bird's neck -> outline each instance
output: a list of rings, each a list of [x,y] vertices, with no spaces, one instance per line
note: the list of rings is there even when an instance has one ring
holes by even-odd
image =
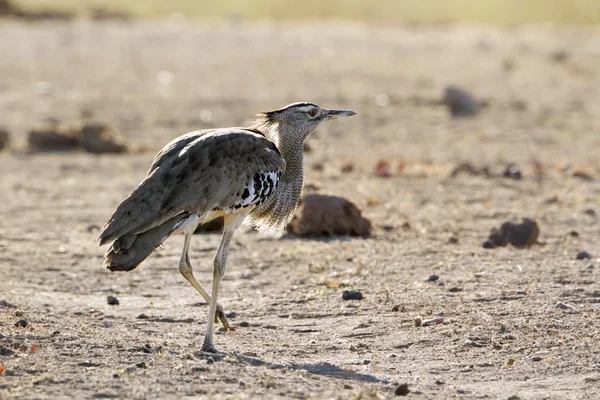
[[[281,153],[286,162],[286,168],[280,182],[280,193],[284,191],[288,193],[288,201],[292,202],[295,206],[299,202],[302,190],[304,174],[303,144],[303,140],[300,135],[281,132],[279,124],[272,124],[263,131],[267,138],[275,144]]]
[[[254,127],[264,133],[266,137],[276,145],[286,162],[286,166],[285,171],[278,183],[277,190],[277,194],[259,210],[254,214],[254,223],[261,231],[274,234],[283,230],[294,215],[302,194],[304,174],[303,145],[303,140],[297,135],[286,135],[279,131],[279,127],[275,124],[256,126]]]

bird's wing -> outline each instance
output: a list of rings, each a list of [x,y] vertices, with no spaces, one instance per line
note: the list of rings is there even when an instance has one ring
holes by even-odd
[[[241,128],[230,128],[185,135],[168,144],[156,157],[147,177],[130,196],[121,203],[106,225],[100,237],[100,244],[107,243],[125,234],[134,234],[143,232],[158,226],[177,215],[183,213],[196,213],[200,216],[205,213],[215,210],[223,210],[228,212],[262,203],[275,192],[278,181],[285,169],[285,162],[275,145],[258,132]]]

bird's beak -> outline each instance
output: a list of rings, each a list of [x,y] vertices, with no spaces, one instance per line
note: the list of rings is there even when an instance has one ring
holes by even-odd
[[[324,115],[325,118],[332,119],[343,117],[346,117],[356,115],[356,112],[355,112],[351,110],[328,110]]]

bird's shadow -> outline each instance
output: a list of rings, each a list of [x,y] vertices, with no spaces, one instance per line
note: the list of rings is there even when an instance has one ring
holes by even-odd
[[[252,357],[239,354],[228,354],[220,353],[216,354],[200,352],[195,354],[202,359],[212,359],[213,361],[219,361],[229,357],[234,358],[238,362],[258,367],[263,366],[274,370],[288,368],[286,369],[302,370],[312,374],[331,377],[340,379],[351,380],[369,383],[381,383],[385,384],[389,383],[387,380],[378,378],[367,374],[363,374],[348,370],[327,362],[307,363],[298,364],[294,363],[277,364],[262,360],[256,357]]]

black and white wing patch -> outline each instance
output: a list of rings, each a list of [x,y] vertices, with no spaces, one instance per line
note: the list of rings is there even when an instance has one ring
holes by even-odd
[[[244,187],[240,200],[234,204],[233,209],[245,208],[249,206],[257,206],[263,204],[270,196],[274,194],[278,185],[281,175],[281,171],[266,171],[262,172],[256,172],[250,182]]]

